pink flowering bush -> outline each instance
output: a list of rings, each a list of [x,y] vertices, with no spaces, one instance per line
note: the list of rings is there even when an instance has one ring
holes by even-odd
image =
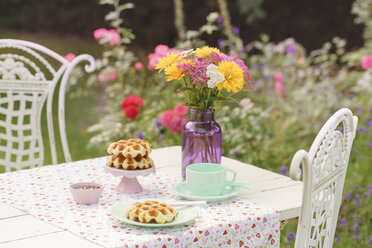
[[[144,67],[143,63],[139,62],[136,62],[134,65],[135,70],[140,71],[144,68]]]
[[[169,127],[169,128],[173,134],[177,134],[182,132],[182,129],[187,120],[185,116],[188,112],[189,108],[185,106],[184,106],[182,102],[180,102],[172,109],[174,110],[167,110],[163,111],[160,118],[162,127]]]
[[[93,33],[94,38],[103,42],[104,43],[108,42],[111,45],[117,45],[120,41],[121,38],[119,33],[118,33],[116,29],[112,29],[108,30],[103,28],[96,29]]]
[[[173,110],[176,116],[180,117],[184,117],[188,112],[189,108],[185,106],[184,106],[183,102],[178,103],[176,106],[175,106]]]
[[[280,72],[276,72],[274,76],[274,84],[276,91],[279,95],[283,95],[284,93],[284,87],[282,83],[283,77],[282,73]]]
[[[107,32],[109,33],[105,36],[108,36],[110,46],[111,45],[115,45],[119,43],[120,39],[121,38],[119,34],[116,30],[117,29],[111,29]]]
[[[367,55],[369,54],[365,55],[364,56],[361,62],[361,66],[364,70],[368,70],[368,69],[372,68],[372,55]]]
[[[300,57],[298,60],[298,64],[300,65],[304,65],[306,63],[306,59],[304,57]]]
[[[76,55],[72,53],[69,53],[63,56],[67,61],[72,62],[76,57]]]
[[[169,126],[172,121],[174,114],[172,110],[166,110],[162,112],[160,119],[161,121],[161,125],[164,127],[169,127]]]
[[[95,39],[99,40],[105,37],[108,31],[109,30],[102,28],[98,28],[100,29],[96,29],[93,33],[93,35]]]
[[[106,82],[106,78],[104,74],[100,73],[98,76],[98,79],[101,84],[105,83]]]
[[[112,70],[107,71],[104,70],[102,71],[98,74],[98,81],[102,84],[103,84],[107,82],[113,82],[117,80],[117,75],[116,71]]]
[[[175,116],[174,117],[171,122],[169,127],[172,133],[175,134],[179,134],[181,133],[184,126],[187,122],[187,119],[183,117]]]
[[[115,81],[117,78],[117,73],[113,70],[111,71],[109,71],[108,76],[108,80],[111,82]]]

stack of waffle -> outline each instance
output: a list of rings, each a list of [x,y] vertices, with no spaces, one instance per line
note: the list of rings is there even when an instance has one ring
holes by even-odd
[[[119,169],[131,170],[140,169],[146,169],[152,167],[154,163],[152,159],[148,156],[152,149],[152,147],[149,142],[139,139],[130,139],[128,140],[122,140],[113,143],[108,147],[107,152],[110,154],[107,158],[107,165],[112,166]]]
[[[173,221],[177,216],[178,212],[168,205],[169,204],[160,203],[156,201],[146,201],[141,203],[137,202],[132,205],[127,212],[127,218],[134,221],[145,223],[153,223],[162,224]]]

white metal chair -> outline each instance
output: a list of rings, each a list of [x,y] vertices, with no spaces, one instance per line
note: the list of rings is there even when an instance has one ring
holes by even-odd
[[[27,167],[31,168],[43,165],[44,159],[44,147],[41,129],[41,116],[44,105],[46,101],[46,112],[49,141],[51,150],[52,162],[56,164],[57,160],[52,110],[53,95],[59,81],[60,83],[58,102],[58,116],[60,135],[65,161],[70,162],[71,158],[66,135],[64,109],[65,93],[66,83],[73,68],[79,63],[86,60],[88,63],[85,67],[86,72],[92,72],[95,68],[95,62],[92,56],[86,54],[77,56],[71,63],[60,55],[45,47],[31,42],[19,40],[5,39],[0,39],[0,165],[5,167],[8,172],[13,168],[17,170]]]
[[[295,248],[312,247],[332,247],[337,223],[337,220],[342,199],[342,195],[348,163],[353,141],[355,136],[358,119],[352,113],[349,109],[343,108],[338,111],[327,121],[318,134],[313,143],[309,152],[302,150],[297,151],[292,161],[290,169],[290,178],[298,180],[303,176],[303,200],[301,212],[299,219],[295,243]],[[302,164],[303,174],[300,167]]]

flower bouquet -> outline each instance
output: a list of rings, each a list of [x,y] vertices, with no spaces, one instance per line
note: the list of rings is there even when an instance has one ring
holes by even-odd
[[[183,178],[185,178],[185,168],[190,164],[203,162],[216,163],[221,163],[221,149],[222,135],[220,126],[214,120],[214,111],[213,107],[215,101],[228,101],[237,102],[232,96],[239,91],[251,89],[252,81],[249,71],[243,61],[236,56],[232,57],[221,52],[216,48],[205,46],[204,47],[180,52],[170,52],[164,57],[158,60],[156,67],[161,73],[163,70],[167,81],[178,80],[181,85],[180,91],[186,95],[186,101],[184,105],[190,107],[190,119],[183,128],[183,140],[182,145],[183,163]]]

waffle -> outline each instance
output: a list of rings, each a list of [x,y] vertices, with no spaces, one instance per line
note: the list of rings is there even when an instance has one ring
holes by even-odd
[[[151,223],[162,224],[173,221],[177,216],[178,212],[168,205],[169,204],[160,203],[156,201],[146,201],[141,203],[139,202],[134,203],[129,209],[127,213],[127,217],[131,220],[143,223]]]
[[[122,140],[113,143],[108,146],[107,152],[112,155],[119,156],[117,155],[121,154],[126,158],[134,158],[140,155],[144,157],[149,155],[152,149],[152,147],[149,142],[146,141],[141,139],[135,138],[137,139]]]
[[[108,166],[112,166],[119,169],[123,168],[124,169],[128,170],[143,169],[147,169],[153,166],[154,164],[153,160],[150,157],[146,156],[142,157],[139,153],[135,158],[127,158],[125,157],[121,154],[120,154],[116,156],[115,155],[111,155],[107,157],[106,163]]]

